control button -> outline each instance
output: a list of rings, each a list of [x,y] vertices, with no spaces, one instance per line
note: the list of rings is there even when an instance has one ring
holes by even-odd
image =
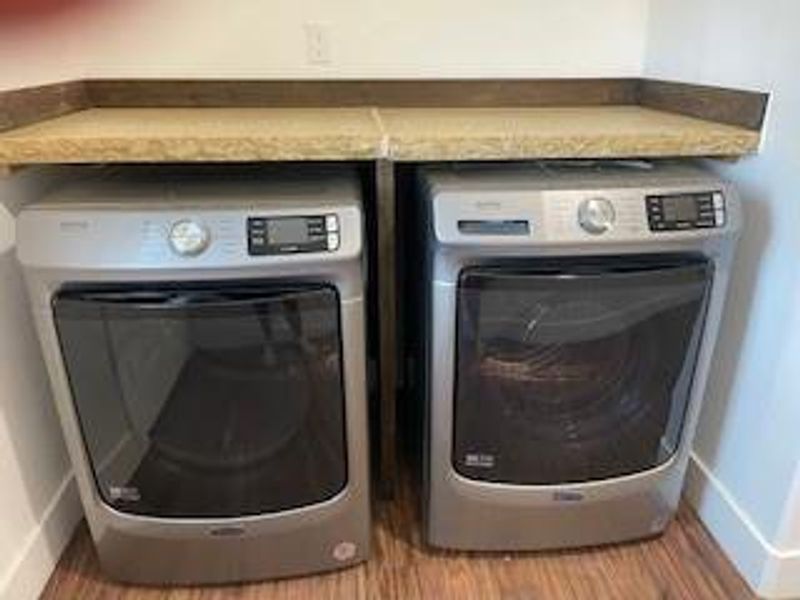
[[[327,235],[327,246],[328,250],[332,251],[338,249],[339,245],[339,234],[334,232]]]
[[[715,209],[723,209],[724,207],[724,199],[722,194],[720,193],[715,193],[713,196],[713,205]]]
[[[202,253],[209,245],[211,238],[208,228],[198,222],[188,219],[178,221],[173,224],[169,233],[169,243],[174,252],[182,256],[196,256]]]
[[[326,215],[326,228],[328,232],[334,232],[339,230],[339,221],[337,215]]]
[[[612,203],[607,199],[599,197],[585,200],[579,205],[578,212],[578,221],[580,226],[587,232],[594,235],[598,235],[604,233],[612,228],[616,217],[614,208]]]
[[[723,226],[725,222],[725,215],[723,209],[717,209],[715,212],[715,222],[717,226]]]

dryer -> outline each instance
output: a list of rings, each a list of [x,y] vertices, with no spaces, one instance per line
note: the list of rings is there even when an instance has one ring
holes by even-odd
[[[423,363],[425,407],[424,498],[426,539],[434,546],[471,550],[521,550],[602,544],[653,535],[663,531],[678,504],[722,310],[735,240],[740,224],[739,202],[733,188],[696,165],[594,162],[501,166],[455,166],[424,169],[420,175],[426,220],[425,337]]]
[[[335,172],[292,176],[231,168],[181,170],[146,168],[106,169],[60,188],[23,210],[18,220],[18,251],[83,505],[104,572],[117,580],[142,583],[209,583],[298,575],[357,564],[368,557],[370,532],[365,374],[363,242],[359,184],[354,174]]]

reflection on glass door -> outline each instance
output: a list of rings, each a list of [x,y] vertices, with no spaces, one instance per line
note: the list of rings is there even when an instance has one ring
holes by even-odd
[[[458,283],[457,352],[453,460],[455,470],[472,479],[523,484],[549,484],[590,481],[638,472],[664,463],[676,450],[687,405],[712,274],[710,264],[703,259],[676,259],[670,262],[589,260],[540,263],[536,268],[474,267],[463,270]]]
[[[74,288],[61,291],[53,301],[57,329],[83,436],[101,496],[108,504],[124,512],[165,517],[225,517],[271,512],[311,504],[330,498],[343,488],[347,480],[338,293],[327,285],[204,285],[160,287]]]

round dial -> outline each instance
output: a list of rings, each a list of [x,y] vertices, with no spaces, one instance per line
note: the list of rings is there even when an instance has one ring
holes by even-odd
[[[610,200],[600,197],[583,200],[578,209],[578,221],[582,229],[589,233],[596,235],[604,233],[611,229],[615,220],[615,211],[613,205]]]
[[[169,242],[172,249],[178,254],[182,256],[196,256],[203,252],[208,246],[210,242],[210,233],[207,227],[193,220],[186,219],[175,222],[172,226],[169,235]]]

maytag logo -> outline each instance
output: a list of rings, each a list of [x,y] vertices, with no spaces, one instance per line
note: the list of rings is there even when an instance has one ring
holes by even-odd
[[[483,199],[475,202],[474,207],[480,211],[494,211],[498,210],[502,208],[502,204],[498,201],[488,200]]]
[[[67,221],[59,221],[59,228],[60,232],[76,234],[87,232],[89,228],[89,222],[84,220],[79,221],[75,220],[71,220]]]
[[[246,533],[246,529],[242,526],[224,526],[209,530],[209,534],[213,536],[222,537],[236,537],[244,535]]]
[[[584,495],[580,492],[569,490],[558,490],[553,493],[553,500],[559,502],[578,502],[584,500]]]

